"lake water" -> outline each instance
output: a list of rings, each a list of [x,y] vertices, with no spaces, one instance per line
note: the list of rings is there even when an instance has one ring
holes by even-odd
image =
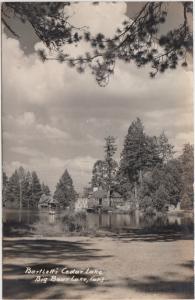
[[[58,213],[52,215],[46,210],[24,210],[22,211],[10,209],[3,209],[3,223],[5,232],[17,231],[19,230],[25,232],[26,236],[29,233],[42,236],[50,234],[51,235],[61,235],[68,229],[70,231],[80,231],[84,230],[89,231],[98,231],[96,230],[118,232],[127,229],[139,229],[146,228],[150,229],[167,227],[179,229],[183,228],[187,231],[192,230],[193,226],[193,218],[192,214],[184,214],[180,213],[176,214],[170,214],[162,216],[145,216],[136,211],[134,214],[119,214],[115,213],[101,214],[87,213],[86,215],[80,214],[75,217],[74,214],[70,217],[68,212]]]

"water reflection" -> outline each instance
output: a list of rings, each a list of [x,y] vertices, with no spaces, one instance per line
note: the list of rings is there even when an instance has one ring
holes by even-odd
[[[145,228],[164,227],[169,225],[178,226],[187,226],[193,224],[193,217],[189,215],[186,216],[185,214],[180,216],[176,215],[164,215],[160,217],[158,216],[150,216],[144,215],[137,211],[133,214],[114,214],[110,213],[106,214],[97,214],[89,213],[80,218],[83,223],[88,230],[99,230],[97,229],[113,231],[123,229],[131,229]],[[65,230],[65,225],[64,213],[49,214],[49,211],[39,210],[40,211],[34,210],[24,210],[22,211],[10,209],[3,209],[3,222],[7,228],[9,225],[10,227],[18,225],[21,226],[26,226],[39,228],[41,226],[48,231],[56,227],[56,233],[63,233],[63,230]],[[75,215],[75,223],[77,219]],[[74,216],[73,221],[74,223]]]
[[[55,224],[56,219],[56,215],[54,214],[49,214],[48,216],[49,224]]]

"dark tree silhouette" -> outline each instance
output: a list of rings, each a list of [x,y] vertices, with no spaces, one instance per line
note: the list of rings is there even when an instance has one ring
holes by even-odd
[[[131,182],[137,182],[138,184],[140,171],[144,171],[153,167],[162,162],[159,156],[159,152],[158,145],[156,137],[151,137],[146,135],[144,131],[144,127],[140,119],[138,118],[132,122],[128,130],[124,143],[124,147],[121,154],[121,159],[120,163],[119,172],[120,173]]]
[[[113,136],[109,136],[105,138],[105,147],[104,145],[105,157],[106,175],[106,183],[108,194],[109,199],[110,197],[110,195],[112,187],[114,184],[114,182],[117,170],[118,165],[116,161],[113,158],[117,150],[115,139]]]
[[[29,22],[32,26],[36,34],[49,50],[54,50],[55,56],[49,57],[44,50],[39,50],[39,55],[43,61],[50,60],[57,60],[60,62],[65,62],[72,67],[76,67],[78,72],[83,73],[88,66],[96,78],[99,85],[104,86],[108,83],[110,75],[114,73],[115,63],[118,59],[127,63],[135,62],[138,68],[147,65],[151,66],[150,76],[153,78],[159,72],[163,73],[168,69],[175,69],[178,65],[187,66],[187,53],[192,54],[192,49],[193,45],[192,38],[192,34],[189,23],[189,14],[192,14],[192,2],[179,2],[183,9],[183,23],[176,28],[167,32],[165,35],[159,35],[161,24],[165,23],[168,11],[168,2],[146,2],[138,13],[133,18],[123,22],[123,24],[117,24],[120,26],[113,37],[105,37],[101,32],[94,37],[85,26],[78,28],[70,23],[70,16],[65,14],[64,7],[72,4],[68,2],[20,2],[16,3],[12,2],[4,2],[2,6],[2,21],[7,28],[18,39],[18,35],[14,30],[7,22],[7,17],[17,16],[23,22]],[[79,44],[80,40],[85,40],[91,47],[91,51],[77,57],[73,57],[62,50],[62,46],[66,44]]]
[[[59,181],[56,186],[56,189],[54,193],[54,198],[63,208],[70,207],[73,205],[76,199],[76,192],[75,192],[72,179],[67,170],[65,170]]]
[[[15,171],[10,177],[7,184],[5,195],[6,203],[6,207],[15,207],[19,208],[20,196],[19,178],[19,176],[17,170],[15,170]]]
[[[2,198],[3,206],[5,205],[6,199],[6,190],[8,182],[8,178],[5,171],[3,171],[2,176]]]
[[[38,206],[39,201],[42,194],[42,191],[40,181],[38,177],[36,172],[34,170],[32,173],[32,184],[31,182],[32,188],[32,200],[31,205],[35,208],[39,207]]]

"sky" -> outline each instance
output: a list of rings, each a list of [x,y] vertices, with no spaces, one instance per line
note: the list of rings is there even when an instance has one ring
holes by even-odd
[[[77,191],[79,191],[90,182],[93,165],[97,159],[104,159],[104,138],[109,135],[115,136],[118,148],[115,158],[119,161],[125,136],[132,121],[139,117],[143,122],[147,134],[158,135],[164,130],[170,141],[175,147],[177,156],[181,153],[183,145],[188,142],[193,143],[192,67],[181,68],[158,75],[154,80],[149,77],[149,67],[138,69],[134,64],[116,63],[115,72],[107,86],[103,88],[98,85],[90,72],[79,74],[73,69],[56,61],[49,61],[43,64],[35,53],[35,49],[44,47],[34,34],[30,26],[22,25],[12,20],[21,37],[18,41],[2,27],[2,125],[3,147],[3,167],[9,177],[15,169],[21,165],[28,170],[35,170],[42,181],[49,185],[53,192],[57,183],[64,170],[68,169]],[[93,33],[103,32],[107,36],[114,34],[117,25],[122,23],[126,17],[132,17],[140,7],[140,3],[101,3],[95,6],[90,3],[84,2],[83,3],[73,4],[68,8],[72,23],[79,26],[88,26]],[[171,4],[171,13],[166,24],[162,30],[165,31],[180,22],[182,16],[178,3]],[[86,50],[86,44],[68,49],[73,55]]]

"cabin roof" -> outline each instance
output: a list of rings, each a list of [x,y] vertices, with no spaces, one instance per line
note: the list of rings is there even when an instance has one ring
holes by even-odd
[[[50,199],[48,202],[50,204],[57,204],[57,201],[55,199],[51,198]]]
[[[52,196],[48,196],[44,194],[43,194],[40,199],[39,201],[40,205],[42,203],[48,203],[50,201],[51,197]]]
[[[117,192],[113,192],[112,194],[112,198],[122,198],[122,196]]]

